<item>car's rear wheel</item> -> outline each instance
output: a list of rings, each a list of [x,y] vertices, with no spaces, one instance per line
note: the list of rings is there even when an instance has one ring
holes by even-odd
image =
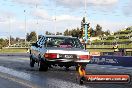
[[[83,77],[81,77],[79,81],[79,84],[82,85],[84,84],[85,78]]]
[[[45,62],[40,62],[39,71],[48,71],[48,64]]]
[[[69,66],[65,66],[65,70],[68,71],[69,71]]]
[[[78,71],[79,67],[80,66],[76,66],[76,71]]]
[[[30,59],[30,67],[34,67],[35,61],[35,59],[34,61],[31,54]]]

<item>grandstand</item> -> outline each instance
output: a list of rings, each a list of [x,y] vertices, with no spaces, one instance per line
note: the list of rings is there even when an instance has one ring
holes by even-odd
[[[88,48],[110,48],[114,47],[112,46],[116,44],[120,47],[118,48],[132,48],[132,27],[127,27],[129,28],[121,30],[117,32],[116,32],[113,34],[106,36],[100,36],[100,39],[96,40],[93,40],[91,43],[91,45],[88,45]]]

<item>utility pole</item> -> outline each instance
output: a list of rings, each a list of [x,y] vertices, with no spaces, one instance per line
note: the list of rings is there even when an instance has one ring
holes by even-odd
[[[24,24],[25,28],[25,45],[26,43],[26,31],[27,33],[26,26],[26,10],[24,10],[25,18],[25,26]]]
[[[11,44],[10,42],[11,42],[10,36],[11,38],[11,21],[10,16],[8,16],[9,24],[9,46],[8,44],[9,48]]]
[[[38,27],[39,29],[38,24],[38,20],[37,18],[36,29],[37,29],[36,32],[37,40],[38,42]]]
[[[55,36],[56,34],[56,15],[55,17],[55,21],[54,25],[55,29]]]
[[[85,10],[84,8],[85,12],[84,11],[85,15],[85,21],[87,21],[86,18],[86,13],[87,15],[86,10],[87,7],[86,0],[85,1]]]
[[[37,42],[38,40],[38,19],[36,15],[36,32]],[[38,6],[36,3],[36,10]]]
[[[56,36],[56,3],[55,5],[55,16],[54,23],[55,21],[54,26],[55,34]]]

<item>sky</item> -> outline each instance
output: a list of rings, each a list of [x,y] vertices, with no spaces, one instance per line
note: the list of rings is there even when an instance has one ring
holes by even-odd
[[[36,33],[40,35],[44,35],[46,30],[53,33],[56,32],[63,32],[67,29],[71,29],[79,27],[80,29],[81,25],[80,24],[82,19],[85,15],[85,0],[0,0],[0,38],[7,38],[10,36],[24,38],[26,33],[30,33],[31,31],[35,31]],[[95,30],[96,25],[99,24],[101,25],[103,30],[106,31],[106,30],[110,30],[110,32],[113,32],[132,26],[132,10],[131,12],[132,4],[132,0],[86,0],[86,14],[87,22],[90,23],[90,27],[94,28]]]

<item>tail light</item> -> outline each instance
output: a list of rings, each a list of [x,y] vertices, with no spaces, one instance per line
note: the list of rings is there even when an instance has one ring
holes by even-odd
[[[91,59],[91,56],[89,55],[79,55],[79,58],[82,60],[87,60]]]
[[[48,59],[53,59],[57,58],[57,54],[55,53],[46,53],[45,52],[44,57]]]

